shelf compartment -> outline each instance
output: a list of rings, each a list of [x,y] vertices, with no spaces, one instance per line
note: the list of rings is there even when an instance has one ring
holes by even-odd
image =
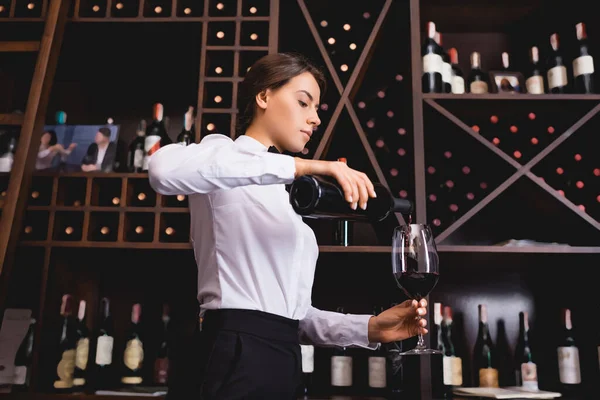
[[[90,218],[89,227],[87,235],[87,240],[90,241],[116,242],[118,238],[119,224],[119,212],[90,212]]]
[[[247,21],[241,23],[240,41],[240,45],[245,46],[269,46],[269,25],[270,25],[268,21]]]
[[[125,213],[124,240],[127,242],[152,242],[154,237],[155,221],[155,214],[146,212],[142,213],[135,212],[137,213]]]
[[[121,204],[121,200],[122,180],[113,178],[93,178],[92,183],[91,206],[112,207],[119,207]]]
[[[11,4],[11,0],[0,0],[0,18],[8,18],[10,14]]]
[[[144,0],[144,9],[143,13],[144,17],[151,18],[166,18],[171,16],[172,12],[172,0]]]
[[[204,10],[204,2],[208,0],[177,0],[177,9],[176,13],[177,17],[185,18],[194,17],[202,17]]]
[[[36,211],[26,210],[22,228],[21,240],[44,241],[46,240],[48,235],[49,213],[48,211]]]
[[[206,71],[205,73],[207,77],[233,77],[234,51],[207,51],[206,60]]]
[[[44,0],[16,0],[15,4],[14,15],[15,18],[42,18],[44,11]]]
[[[69,211],[57,211],[55,216],[52,239],[58,241],[81,241],[83,237],[82,233],[84,214],[83,212]]]
[[[245,77],[248,71],[253,64],[258,60],[264,56],[268,54],[268,52],[250,51],[241,51],[239,58],[238,77]]]
[[[130,178],[127,182],[127,206],[136,207],[155,207],[157,196],[155,191],[150,186],[148,179],[142,178]]]
[[[207,39],[207,46],[232,46],[235,44],[236,26],[235,22],[220,21],[216,22],[208,22],[208,31],[206,41]]]
[[[107,14],[107,0],[81,0],[79,3],[79,17],[84,18],[104,18]],[[126,2],[123,0],[121,3],[122,5]]]
[[[78,178],[62,177],[58,177],[58,189],[56,203],[57,206],[79,207],[85,205],[87,185],[87,179],[82,177]]]
[[[233,17],[237,16],[237,6],[238,0],[204,0],[209,1],[208,8],[208,15],[212,17]]]
[[[227,113],[213,113],[207,112],[201,114],[201,127],[200,131],[201,133],[201,137],[211,134],[223,134],[227,136],[230,136],[232,117],[232,115]]]
[[[158,236],[160,242],[169,243],[182,243],[190,241],[189,235],[190,233],[190,215],[183,213],[161,213],[160,218],[160,229]]]
[[[119,18],[134,18],[138,16],[139,12],[139,0],[112,0],[111,12],[110,13],[112,18],[118,19]]]
[[[50,177],[33,176],[31,186],[29,194],[28,205],[33,206],[47,206],[51,204],[52,195],[53,189],[53,183],[54,179]]]
[[[189,204],[189,201],[188,196],[184,195],[178,195],[174,196],[161,196],[162,200],[162,207],[183,208],[188,208]]]
[[[203,103],[202,107],[210,113],[210,109],[218,108],[223,109],[228,109],[232,107],[232,103],[233,87],[232,83],[226,82],[206,82],[203,89],[204,93]]]
[[[242,16],[247,17],[266,17],[270,15],[270,0],[238,0],[242,2]]]

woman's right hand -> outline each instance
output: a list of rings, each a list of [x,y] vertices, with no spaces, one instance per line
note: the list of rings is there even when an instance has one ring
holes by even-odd
[[[330,176],[336,179],[343,191],[347,202],[348,202],[353,210],[359,206],[363,209],[366,209],[369,198],[375,198],[376,196],[373,184],[366,174],[348,167],[346,163],[339,161],[329,161],[305,159],[299,157],[295,157],[296,173],[295,178],[305,175],[321,175]]]

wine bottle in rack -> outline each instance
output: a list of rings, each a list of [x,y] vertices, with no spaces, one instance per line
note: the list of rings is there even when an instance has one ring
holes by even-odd
[[[527,93],[534,94],[545,94],[544,78],[542,72],[542,67],[540,63],[539,56],[539,50],[537,46],[532,46],[530,49],[530,60],[529,69],[526,76],[526,85]]]
[[[193,120],[193,116],[194,108],[190,106],[187,111],[184,115],[183,125],[182,130],[177,137],[177,143],[182,144],[180,145],[186,146],[194,142],[194,135],[192,131]]]
[[[114,386],[113,352],[114,342],[113,323],[110,308],[110,300],[105,297],[100,300],[100,318],[96,335],[95,364],[95,387],[98,389],[108,389]]]
[[[73,385],[77,390],[81,390],[86,384],[86,372],[88,363],[89,347],[89,331],[86,322],[86,300],[81,300],[79,304],[77,325],[76,326],[76,353]]]
[[[470,57],[471,69],[468,77],[467,86],[470,93],[477,94],[481,94],[488,93],[488,84],[487,79],[481,67],[481,57],[479,52],[473,52]]]
[[[423,65],[422,86],[423,93],[443,93],[443,84],[442,75],[443,61],[440,49],[435,40],[436,28],[435,23],[431,21],[427,23],[427,31],[426,38],[422,46],[422,61]]]
[[[559,41],[559,35],[555,33],[550,36],[551,49],[547,63],[547,75],[549,92],[555,94],[566,93],[568,88],[567,69],[565,65],[565,61]]]
[[[302,379],[298,393],[299,398],[307,399],[313,395],[312,391],[314,367],[314,345],[305,345],[301,345],[302,367]]]
[[[496,356],[494,347],[489,330],[488,318],[486,305],[480,303],[479,308],[479,329],[473,353],[474,357],[473,369],[476,385],[480,387],[499,387],[499,375],[496,366]]]
[[[581,22],[576,25],[576,34],[578,42],[578,49],[576,58],[572,62],[573,66],[574,88],[576,93],[587,94],[594,93],[594,61],[593,57],[590,53],[589,45],[585,23]]]
[[[31,318],[28,330],[17,351],[14,362],[14,374],[11,392],[24,392],[28,390],[30,386],[31,371],[33,354],[33,348],[36,320]]]
[[[143,171],[144,164],[145,150],[145,143],[146,121],[142,119],[139,123],[136,130],[136,137],[131,143],[128,150],[127,163],[127,168],[129,172],[134,172],[138,173]]]
[[[563,331],[561,341],[557,349],[558,357],[559,380],[562,386],[561,393],[570,395],[576,394],[581,383],[580,363],[579,354],[579,350],[573,335],[573,327],[570,309],[563,309]]]
[[[442,59],[442,93],[451,93],[452,68],[450,63],[450,59],[447,53],[444,49],[443,44],[442,34],[440,32],[436,32],[435,36],[435,40],[439,47],[441,53]]]
[[[519,313],[520,323],[519,336],[517,346],[515,351],[516,371],[516,376],[517,378],[516,385],[532,391],[538,390],[537,366],[533,361],[532,352],[529,343],[529,322],[528,311]]]
[[[156,357],[154,367],[154,383],[158,385],[165,385],[168,383],[169,369],[169,325],[170,317],[168,304],[163,304],[162,322],[163,326],[159,340],[159,350]]]
[[[331,358],[331,385],[335,394],[349,394],[353,384],[353,358],[348,353],[346,347],[335,347],[334,352]],[[337,313],[344,313],[344,307],[337,307]]]
[[[168,135],[163,118],[164,110],[162,103],[156,103],[153,108],[153,122],[147,127],[144,148],[145,156],[144,154],[143,170],[147,172],[149,162],[153,154],[161,148],[171,143],[172,143]]]
[[[433,393],[435,398],[447,398],[451,391],[451,387],[447,385],[444,365],[446,350],[446,343],[444,339],[444,332],[442,327],[443,321],[442,304],[436,301],[433,305],[433,320],[434,324],[432,333],[435,333],[435,342],[433,342],[436,349],[442,353],[442,358],[441,360],[437,357],[432,360],[433,366],[432,375]],[[442,361],[442,368],[439,368],[439,360]]]
[[[386,347],[380,345],[379,349],[369,353],[368,362],[368,385],[370,389],[370,394],[375,395],[386,395],[388,369],[387,366],[387,357]],[[373,311],[373,315],[378,315],[383,311],[383,307],[375,307]]]
[[[58,354],[55,360],[55,364],[53,384],[54,391],[58,393],[69,393],[72,391],[74,370],[76,353],[76,337],[74,329],[74,323],[72,315],[73,305],[73,297],[69,294],[65,294],[62,298],[61,308],[60,313],[62,317],[61,330],[59,335]]]
[[[443,306],[442,329],[442,337],[445,344],[445,348],[443,356],[443,376],[444,384],[448,386],[453,386],[458,387],[463,385],[462,359],[457,355],[453,340],[452,339],[452,326],[453,320],[451,307],[447,306]]]
[[[465,82],[463,73],[459,66],[458,57],[458,52],[456,48],[452,48],[449,50],[449,54],[451,66],[451,90],[453,94],[461,94],[465,93]]]
[[[124,371],[121,378],[121,383],[128,386],[141,384],[143,382],[142,371],[144,356],[144,348],[140,333],[140,327],[139,325],[141,313],[141,305],[137,303],[132,306],[131,321],[131,326],[127,338],[123,357]]]

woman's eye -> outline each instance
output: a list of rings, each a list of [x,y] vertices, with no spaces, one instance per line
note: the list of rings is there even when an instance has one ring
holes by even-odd
[[[308,106],[308,104],[300,100],[298,101],[301,106],[302,108],[303,106],[303,108]]]

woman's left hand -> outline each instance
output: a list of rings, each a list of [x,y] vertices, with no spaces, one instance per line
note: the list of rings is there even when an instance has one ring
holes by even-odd
[[[418,317],[427,315],[427,301],[423,298],[419,303],[415,300],[409,300],[390,308],[371,318],[368,325],[368,333],[369,341],[373,343],[387,343],[397,341],[401,341],[417,335],[420,333],[425,334],[429,332],[425,327],[428,322],[424,319]]]

